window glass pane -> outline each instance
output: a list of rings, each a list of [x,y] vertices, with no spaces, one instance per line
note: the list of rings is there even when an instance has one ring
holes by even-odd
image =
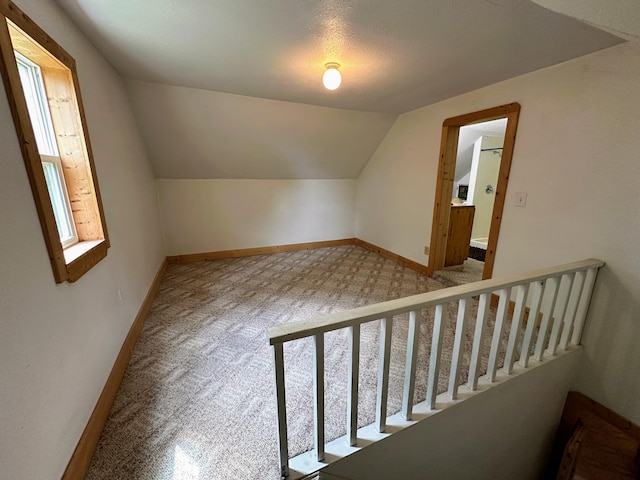
[[[50,113],[40,67],[17,52],[15,53],[18,69],[30,117],[34,132],[39,153],[52,156],[58,156],[58,151]]]
[[[60,176],[57,166],[52,162],[42,162],[43,168],[48,189],[61,242],[63,243],[75,238],[75,236],[66,203]]]

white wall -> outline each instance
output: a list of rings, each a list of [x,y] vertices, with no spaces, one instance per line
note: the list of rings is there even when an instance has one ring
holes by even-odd
[[[501,162],[501,156],[497,155],[495,151],[482,151],[482,149],[497,148],[502,147],[505,138],[483,136],[474,143],[474,150],[469,185],[469,198],[475,207],[475,211],[471,235],[471,239],[488,238],[490,229],[495,198],[495,191],[497,184]],[[492,185],[493,189],[490,193],[486,191],[488,185]]]
[[[163,258],[152,174],[130,111],[121,79],[65,17],[52,0],[16,0],[17,4],[76,59],[80,82],[111,243],[107,257],[76,283],[55,285],[5,92],[0,86],[0,430],[0,477],[8,479],[59,479],[62,474],[93,409],[122,343]],[[118,300],[118,289],[122,292],[123,303]]]
[[[502,480],[533,480],[544,478],[544,473],[570,381],[580,357],[580,351],[574,351],[450,407],[412,426],[330,465],[323,471],[352,480],[383,480],[392,479],[415,480]]]
[[[361,175],[357,195],[357,237],[424,264],[427,258],[421,253],[430,236],[442,121],[449,117],[511,102],[519,102],[522,106],[494,273],[498,276],[588,257],[597,257],[607,262],[607,267],[601,272],[583,341],[586,347],[576,383],[577,388],[620,413],[640,423],[640,357],[636,353],[640,340],[640,255],[637,248],[640,231],[639,201],[640,153],[640,42],[635,41],[516,78],[402,115],[394,125]],[[515,207],[515,192],[528,192],[527,207]]]
[[[167,255],[185,254],[350,238],[355,237],[355,180],[175,180],[157,179],[156,184],[163,232]]]

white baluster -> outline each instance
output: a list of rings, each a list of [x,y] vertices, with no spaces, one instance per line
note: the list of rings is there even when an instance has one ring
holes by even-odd
[[[559,277],[553,277],[546,280],[544,300],[546,301],[543,307],[543,316],[538,334],[534,356],[538,361],[542,361],[545,343],[548,331],[549,323],[553,313],[558,292],[559,282]]]
[[[552,329],[547,350],[550,355],[555,355],[559,339],[561,328],[562,328],[568,302],[570,293],[574,282],[574,274],[569,275],[563,275],[560,285],[558,296],[555,307],[554,316],[554,320]]]
[[[529,312],[527,319],[527,325],[521,349],[521,353],[519,362],[522,367],[527,368],[530,356],[529,352],[534,331],[537,325],[544,288],[544,282],[534,282],[533,286],[533,290]]]
[[[350,445],[354,447],[357,443],[358,402],[359,361],[360,345],[360,324],[350,326],[349,330],[350,334],[348,375],[347,408],[347,437]]]
[[[413,403],[417,359],[420,331],[420,311],[411,311],[409,318],[409,325],[405,368],[405,375],[402,408],[402,416],[407,420],[411,420]]]
[[[380,343],[379,360],[376,416],[376,425],[379,432],[384,432],[386,428],[388,388],[391,344],[393,321],[393,317],[389,317],[381,320],[380,329]]]
[[[497,367],[502,338],[504,331],[505,318],[507,317],[511,288],[506,289],[501,289],[499,293],[499,301],[494,328],[493,336],[489,358],[487,372],[488,377],[490,382],[494,382],[496,377]]]
[[[316,453],[317,461],[323,461],[325,453],[324,450],[325,446],[324,423],[324,333],[319,333],[314,336],[315,341],[314,358],[315,363],[314,374],[314,398],[315,402],[314,431],[314,445]]]
[[[454,400],[457,398],[457,394],[459,383],[460,365],[463,354],[467,317],[467,298],[459,299],[458,311],[452,357],[449,381],[449,388],[448,392],[450,397]]]
[[[598,270],[597,268],[592,268],[587,271],[586,277],[577,312],[571,343],[578,346],[580,343],[582,333],[594,286]]]
[[[490,293],[485,293],[480,295],[473,341],[472,351],[469,372],[468,386],[473,391],[477,390],[478,379],[480,371],[482,351],[483,350],[487,319],[490,305]]]
[[[584,284],[585,276],[585,271],[580,271],[575,274],[573,286],[570,295],[564,321],[564,325],[560,341],[559,348],[566,350],[573,327],[581,292]]]
[[[289,475],[288,457],[287,426],[286,417],[285,379],[284,372],[283,343],[277,343],[273,345],[275,372],[276,396],[276,400],[278,435],[279,458],[281,473],[283,478]]]
[[[516,303],[512,320],[510,333],[505,358],[503,370],[508,374],[512,373],[515,360],[515,353],[520,333],[520,329],[526,307],[526,300],[529,288],[529,284],[517,285]]]
[[[436,304],[431,350],[430,357],[428,378],[426,400],[426,404],[429,409],[435,409],[436,404],[435,400],[437,395],[439,371],[441,356],[441,349],[444,332],[444,323],[443,321],[446,317],[446,308],[448,304]]]

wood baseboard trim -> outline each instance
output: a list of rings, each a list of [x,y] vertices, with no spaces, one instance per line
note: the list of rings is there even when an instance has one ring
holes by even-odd
[[[427,267],[380,247],[356,238],[343,239],[266,247],[222,251],[173,256],[168,256],[162,263],[152,283],[117,357],[110,374],[64,473],[61,480],[74,480],[85,477],[93,454],[111,409],[123,377],[142,329],[145,320],[169,264],[179,264],[203,261],[315,249],[346,245],[356,245],[374,252],[399,264],[423,274],[427,275]]]
[[[222,251],[172,256],[168,256],[162,263],[153,281],[124,342],[105,385],[61,480],[75,480],[85,476],[95,449],[109,414],[125,372],[142,329],[145,320],[167,268],[168,264],[178,264],[259,255],[297,251],[347,245],[356,245],[371,251],[424,275],[427,275],[427,266],[416,262],[358,238],[343,239],[266,247]],[[497,308],[499,297],[492,294],[490,306]],[[512,315],[516,302],[510,302],[509,311]],[[525,312],[525,320],[529,313],[528,307]]]
[[[85,477],[93,454],[111,409],[123,377],[140,334],[145,320],[165,273],[168,263],[166,258],[162,263],[152,283],[117,357],[110,374],[65,471],[62,480],[77,480]]]
[[[330,247],[356,244],[356,238],[349,238],[345,239],[312,242],[274,246],[230,250],[192,254],[169,256],[167,258],[169,264],[179,264],[232,258],[290,252]]]
[[[372,244],[360,239],[355,238],[355,245],[356,245],[374,252],[401,265],[424,275],[428,275],[428,270],[427,266],[418,263],[414,261]]]

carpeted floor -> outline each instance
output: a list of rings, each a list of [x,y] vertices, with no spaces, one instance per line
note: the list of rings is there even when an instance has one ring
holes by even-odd
[[[434,279],[448,287],[470,283],[482,280],[484,266],[484,262],[471,258],[467,258],[462,265],[449,267],[439,271],[434,272],[433,279]]]
[[[198,479],[279,479],[272,352],[266,333],[267,327],[445,287],[443,283],[420,275],[374,253],[353,245],[315,250],[170,266],[148,317],[91,464],[87,479],[152,479],[175,480]],[[291,456],[311,449],[313,424],[312,345],[308,339],[285,344],[285,360],[290,450]],[[325,335],[326,360],[326,440],[344,435],[346,414],[347,342],[346,330]],[[374,420],[379,321],[362,327],[359,423],[362,427]],[[400,410],[408,322],[406,315],[394,318],[389,394],[389,415]],[[424,400],[425,394],[433,311],[424,311],[421,333],[415,401]],[[457,305],[449,305],[442,367],[439,382],[440,392],[446,389]],[[473,304],[470,309],[463,377],[465,379],[476,308]]]

